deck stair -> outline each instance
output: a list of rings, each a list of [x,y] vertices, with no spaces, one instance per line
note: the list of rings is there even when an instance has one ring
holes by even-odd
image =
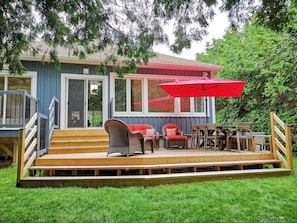
[[[55,130],[52,137],[48,154],[65,154],[82,153],[105,152],[107,151],[109,142],[108,140],[108,136],[105,130],[101,129],[96,130],[80,129],[74,130]]]

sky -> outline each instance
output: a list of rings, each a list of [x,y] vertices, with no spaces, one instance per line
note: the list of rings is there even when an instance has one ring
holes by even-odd
[[[188,59],[195,60],[195,57],[196,53],[201,53],[205,51],[205,47],[207,42],[211,42],[212,39],[217,39],[222,38],[225,33],[228,26],[228,20],[227,15],[226,13],[222,13],[215,16],[215,17],[211,24],[210,24],[208,29],[209,35],[204,37],[204,39],[200,42],[193,42],[192,45],[191,49],[185,50],[180,54],[175,54],[171,52],[167,46],[163,45],[158,45],[153,48],[155,52],[157,52],[165,54],[183,58]]]

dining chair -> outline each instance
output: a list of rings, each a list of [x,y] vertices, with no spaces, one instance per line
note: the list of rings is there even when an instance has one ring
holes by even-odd
[[[192,124],[191,127],[191,148],[196,147],[198,140],[198,128],[197,124]]]
[[[252,133],[254,138],[255,148],[259,147],[259,151],[267,150],[267,147],[269,151],[270,147],[271,135],[268,135],[264,132],[254,132]]]
[[[236,126],[235,133],[230,136],[230,141],[236,141],[238,151],[240,151],[243,149],[245,149],[246,141],[248,142],[247,150],[255,151],[255,145],[254,138],[252,132],[252,123],[248,122],[238,122]]]
[[[206,124],[197,124],[197,141],[196,148],[206,148],[206,137],[205,139],[207,128]]]
[[[221,146],[224,140],[225,140],[225,136],[223,135],[219,135],[219,132],[217,127],[216,124],[210,123],[209,123],[205,126],[207,127],[206,136],[205,134],[206,142],[206,146],[208,146],[208,148],[214,148],[215,151],[217,148],[221,148]]]

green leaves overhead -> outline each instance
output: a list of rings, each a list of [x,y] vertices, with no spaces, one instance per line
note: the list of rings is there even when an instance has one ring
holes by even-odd
[[[0,36],[2,40],[0,44],[0,71],[4,64],[8,64],[11,74],[22,74],[25,70],[19,59],[23,51],[38,53],[38,50],[33,42],[41,40],[46,42],[54,52],[57,46],[67,47],[76,56],[84,60],[90,54],[113,47],[117,47],[116,51],[108,52],[107,60],[101,64],[107,64],[110,57],[118,61],[124,62],[123,67],[127,61],[127,67],[136,63],[146,63],[152,55],[151,51],[154,44],[167,44],[173,52],[179,53],[186,48],[190,48],[193,41],[200,41],[207,32],[208,25],[214,16],[216,6],[222,11],[227,11],[234,27],[247,18],[250,12],[261,9],[260,1],[250,0],[225,0],[221,1],[215,0],[130,0],[114,0],[110,1],[104,0],[78,0],[74,1],[64,0],[41,1],[37,0],[17,0],[13,1],[3,1],[0,5]],[[59,55],[53,52],[52,60],[58,64]],[[173,23],[173,28],[168,32],[163,28],[169,24]],[[173,32],[173,40],[169,43],[169,36]],[[270,1],[266,0],[264,6],[268,7]],[[265,8],[261,11],[265,14]],[[273,9],[267,12],[274,12]]]

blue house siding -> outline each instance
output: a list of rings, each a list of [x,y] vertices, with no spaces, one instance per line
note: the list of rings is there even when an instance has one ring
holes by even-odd
[[[29,71],[33,71],[37,72],[37,97],[39,101],[38,102],[38,111],[42,113],[46,112],[52,98],[55,97],[59,99],[60,101],[61,83],[61,71],[59,71],[55,68],[54,64],[49,64],[47,63],[43,64],[39,62],[30,62],[26,61],[22,63]]]
[[[78,74],[82,74],[84,68],[89,68],[89,74],[94,74],[95,76],[96,70],[95,72],[96,66],[89,65],[71,64],[67,64],[63,63],[60,70],[56,69],[55,65],[52,63],[46,63],[42,64],[41,62],[36,62],[24,61],[23,64],[29,71],[33,71],[37,72],[37,97],[39,100],[38,105],[38,110],[42,113],[46,113],[49,105],[53,97],[55,97],[61,101],[61,74],[64,73]]]
[[[83,68],[89,68],[89,75],[96,75],[96,65],[75,64],[61,63],[61,70],[57,70],[53,63],[43,63],[35,61],[23,61],[23,65],[30,71],[34,71],[37,72],[37,97],[39,100],[38,111],[46,114],[49,105],[53,97],[56,97],[61,102],[61,73],[78,74],[83,74]],[[132,117],[126,116],[113,116],[128,123],[146,123],[150,124],[159,131],[160,134],[162,134],[162,128],[164,124],[169,123],[175,123],[180,126],[181,130],[185,132],[183,133],[190,134],[191,132],[191,125],[195,123],[197,124],[201,123],[205,123],[205,117],[187,117],[186,115],[183,117],[179,116],[175,117],[136,116]],[[175,75],[200,76],[200,71],[179,71],[159,69],[152,69],[140,68],[137,73],[144,74]],[[108,101],[110,101],[110,75],[108,78]],[[210,99],[210,109],[209,107],[210,114],[212,114],[212,103]],[[213,117],[209,116],[208,122],[213,122]],[[107,107],[102,109],[108,109]],[[108,74],[110,71],[108,69]]]
[[[117,117],[119,116],[115,116],[113,117],[121,120],[127,123],[140,124],[144,123],[152,125],[161,135],[162,133],[162,128],[165,124],[170,123],[174,123],[178,125],[182,131],[186,134],[190,134],[191,132],[191,125],[194,124],[201,124],[205,123],[205,118],[201,117],[127,117],[123,116]]]

